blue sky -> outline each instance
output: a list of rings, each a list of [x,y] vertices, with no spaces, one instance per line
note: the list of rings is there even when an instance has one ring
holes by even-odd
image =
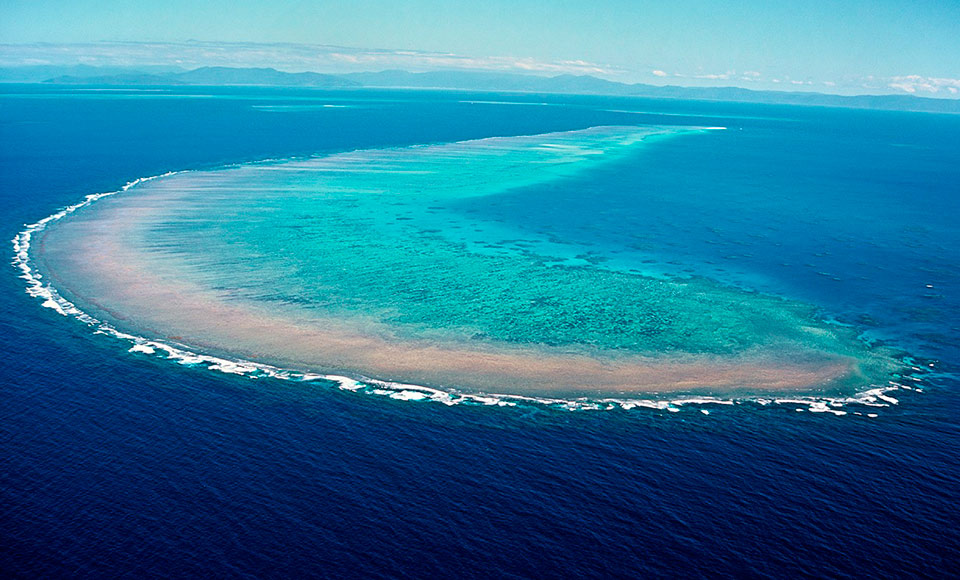
[[[422,0],[386,1],[153,1],[132,0],[0,1],[0,62],[73,60],[95,64],[162,64],[164,59],[186,66],[209,64],[274,65],[278,68],[317,71],[454,68],[528,71],[542,74],[587,73],[619,81],[693,85],[724,85],[832,92],[910,92],[935,96],[960,96],[960,1],[827,0],[710,2],[704,0],[642,1],[505,1],[439,2]],[[35,46],[35,42],[60,44],[60,48]],[[223,43],[260,43],[238,47]],[[152,50],[132,45],[145,41]]]

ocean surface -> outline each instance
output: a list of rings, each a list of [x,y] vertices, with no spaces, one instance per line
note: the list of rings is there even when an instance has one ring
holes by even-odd
[[[960,380],[960,116],[622,98],[435,92],[177,88],[114,90],[6,85],[0,92],[0,192],[10,265],[0,277],[0,438],[0,571],[13,576],[415,577],[708,576],[948,577],[960,574]],[[656,351],[676,357],[722,357],[761,349],[764,365],[814,360],[799,347],[838,353],[865,369],[859,380],[788,393],[708,387],[638,398],[574,388],[531,394],[519,378],[402,374],[393,367],[312,367],[285,341],[272,352],[231,346],[208,316],[183,317],[188,302],[162,299],[148,274],[168,283],[192,284],[229,306],[298,322],[335,319],[403,344],[423,339],[470,349],[535,348],[531,357]],[[118,234],[102,217],[137,204],[154,213]],[[142,293],[111,283],[118,265],[141,269]],[[412,384],[353,381],[358,375]],[[352,378],[320,377],[333,369]]]

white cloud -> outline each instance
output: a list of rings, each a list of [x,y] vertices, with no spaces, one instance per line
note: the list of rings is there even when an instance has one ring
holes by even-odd
[[[693,78],[712,80],[726,80],[736,75],[736,71],[731,70],[724,73],[715,73],[707,74],[693,75]]]
[[[680,72],[670,73],[660,69],[651,70],[651,74],[658,77],[668,77],[685,78],[711,80],[725,80],[737,77],[737,72],[732,70],[722,73],[710,73],[692,74],[678,73]],[[759,73],[747,72],[742,75],[748,75],[750,79],[757,78],[752,75],[759,75]]]
[[[942,91],[954,95],[960,93],[960,79],[926,77],[919,75],[907,75],[890,78],[887,87],[903,91],[912,94],[938,94]]]
[[[650,71],[654,76],[684,79],[683,84],[694,84],[700,86],[714,86],[724,82],[749,88],[794,91],[805,91],[814,90],[818,87],[827,92],[841,94],[878,94],[898,92],[920,95],[939,96],[955,98],[960,97],[960,79],[914,75],[885,78],[872,75],[843,77],[823,80],[818,78],[794,78],[789,75],[769,76],[754,70],[705,73],[664,72],[661,68]]]
[[[137,66],[177,64],[186,68],[208,66],[269,67],[294,72],[304,71],[331,72],[373,71],[394,68],[416,71],[443,69],[513,72],[532,72],[546,74],[586,74],[615,76],[625,72],[615,67],[581,60],[547,61],[524,57],[498,56],[472,56],[450,53],[407,50],[370,49],[286,43],[226,43],[192,41],[172,43],[107,42],[68,44],[0,44],[0,66],[19,66],[41,62],[54,65]]]

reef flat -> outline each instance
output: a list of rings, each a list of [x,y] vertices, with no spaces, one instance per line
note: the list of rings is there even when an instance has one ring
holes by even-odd
[[[353,152],[178,173],[140,183],[119,195],[104,197],[58,221],[43,232],[36,262],[59,292],[77,307],[136,335],[189,346],[199,351],[308,372],[373,378],[474,392],[560,397],[620,396],[641,393],[698,393],[744,396],[775,393],[834,394],[884,382],[897,363],[886,353],[863,344],[852,329],[823,322],[814,305],[721,284],[707,278],[661,279],[604,265],[604,256],[564,243],[563,232],[520,235],[510,227],[463,210],[463,202],[551,184],[557,187],[602,165],[625,160],[664,139],[695,139],[707,130],[617,126],[567,132]]]

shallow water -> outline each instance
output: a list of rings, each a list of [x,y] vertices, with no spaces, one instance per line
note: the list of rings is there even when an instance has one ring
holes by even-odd
[[[562,230],[541,236],[455,209],[458,204],[548,185],[561,194],[587,180],[597,167],[615,165],[618,175],[632,172],[637,159],[666,139],[697,139],[707,130],[628,126],[606,127],[560,133],[467,141],[439,145],[360,151],[303,160],[289,160],[162,176],[80,206],[40,229],[30,243],[55,291],[82,311],[145,340],[175,342],[193,350],[315,373],[347,375],[492,394],[559,397],[675,393],[749,396],[794,393],[827,395],[886,386],[900,366],[892,351],[868,348],[851,329],[823,324],[812,305],[726,286],[702,277],[670,281],[604,265],[625,248],[611,245],[599,249],[565,241]],[[639,203],[624,219],[645,208]]]

